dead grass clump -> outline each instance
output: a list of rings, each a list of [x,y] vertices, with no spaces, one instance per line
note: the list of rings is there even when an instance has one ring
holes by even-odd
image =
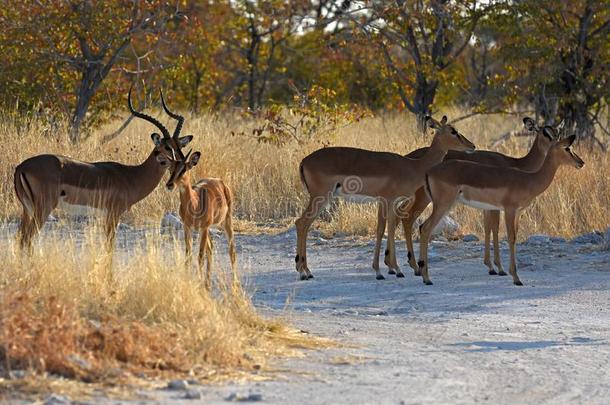
[[[83,243],[64,235],[50,235],[40,240],[31,259],[16,254],[15,245],[11,240],[0,249],[0,260],[5,268],[0,275],[0,374],[8,375],[11,370],[26,369],[41,375],[48,373],[87,382],[109,383],[121,379],[144,375],[151,377],[187,376],[199,379],[219,378],[263,369],[271,356],[296,355],[299,348],[320,348],[332,343],[302,334],[278,320],[267,320],[257,313],[247,293],[239,286],[230,286],[228,272],[220,272],[215,281],[216,287],[213,295],[207,291],[192,272],[183,267],[184,257],[178,245],[155,237],[132,251],[116,254],[110,271],[108,258],[97,250],[99,241],[92,238]]]
[[[166,370],[178,372],[187,372],[189,363],[187,353],[182,347],[167,343],[176,341],[177,333],[170,330],[152,327],[139,322],[127,322],[115,317],[108,317],[99,322],[85,319],[79,313],[75,304],[63,302],[55,297],[36,300],[30,294],[15,291],[3,295],[0,310],[0,341],[2,345],[0,352],[0,360],[6,370],[31,370],[40,374],[47,373],[88,382],[98,381],[109,376],[120,377],[111,370],[126,370],[134,372],[144,370]]]

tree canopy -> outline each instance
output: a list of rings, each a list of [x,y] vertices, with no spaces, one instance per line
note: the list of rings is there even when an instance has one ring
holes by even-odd
[[[580,135],[603,143],[608,133],[608,109],[610,98],[610,3],[606,0],[418,0],[372,1],[323,0],[215,1],[110,0],[102,2],[86,0],[26,0],[19,2],[0,1],[0,35],[0,102],[7,108],[68,118],[72,137],[75,141],[92,126],[121,111],[127,89],[135,82],[142,102],[152,102],[158,86],[172,92],[172,104],[193,112],[238,107],[254,112],[294,102],[296,96],[314,88],[332,90],[337,105],[354,105],[372,110],[406,110],[421,117],[449,105],[464,106],[475,113],[531,111],[548,124],[561,119]]]

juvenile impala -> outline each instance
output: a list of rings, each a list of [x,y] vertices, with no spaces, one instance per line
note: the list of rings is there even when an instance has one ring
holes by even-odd
[[[443,161],[460,160],[501,167],[511,167],[526,171],[535,171],[541,166],[548,151],[552,144],[554,132],[545,128],[539,128],[532,118],[524,117],[523,122],[526,129],[535,133],[535,139],[529,151],[525,156],[518,158],[511,157],[497,152],[481,150],[470,153],[466,153],[458,151],[449,151]],[[483,215],[485,242],[484,261],[490,275],[506,275],[501,264],[498,235],[500,211],[494,210],[483,210]],[[407,247],[409,265],[415,270],[415,275],[420,275],[414,254],[412,235],[413,224],[430,202],[422,186],[415,194],[415,200],[402,218],[403,229]],[[378,210],[377,245],[381,244],[386,220],[383,208],[379,206]],[[493,234],[494,262],[498,270],[497,274],[490,259],[490,234]],[[384,263],[390,267],[389,274],[396,274],[390,263],[396,260],[389,257],[389,253],[387,249]],[[416,150],[405,156],[415,158],[422,156],[428,147]]]
[[[213,262],[212,241],[209,231],[210,226],[221,226],[225,232],[228,243],[234,286],[237,281],[236,266],[236,252],[232,219],[233,195],[230,189],[222,180],[213,178],[201,179],[192,186],[190,173],[191,169],[196,166],[201,156],[200,152],[193,153],[189,152],[186,157],[172,161],[171,174],[166,186],[171,191],[177,184],[180,194],[180,208],[179,213],[184,225],[184,233],[187,261],[190,265],[192,230],[200,230],[200,244],[198,257],[200,276],[202,276],[203,260],[207,257],[205,280],[205,287],[211,289],[211,271]]]
[[[395,229],[396,216],[395,207],[413,198],[414,192],[423,185],[425,172],[431,167],[441,162],[449,149],[471,151],[476,148],[472,143],[447,123],[445,115],[440,122],[428,117],[426,119],[428,126],[436,130],[431,146],[420,159],[411,159],[394,153],[373,151],[344,147],[330,147],[317,150],[303,159],[300,165],[301,179],[310,195],[309,203],[300,218],[296,220],[297,236],[297,253],[295,257],[296,267],[302,281],[313,277],[307,265],[306,250],[307,234],[312,223],[333,196],[341,196],[348,199],[375,198],[382,202],[388,214],[389,233],[388,248],[393,251],[393,233]],[[375,269],[377,279],[383,279],[377,262]],[[405,277],[396,266],[399,277]]]
[[[517,274],[515,246],[518,226],[518,218],[521,211],[529,206],[533,200],[550,186],[557,170],[560,165],[569,165],[580,169],[585,163],[570,148],[575,139],[575,135],[553,143],[541,167],[535,171],[525,171],[513,168],[499,167],[464,161],[447,161],[433,168],[427,173],[425,184],[426,191],[433,204],[433,213],[422,225],[420,239],[420,259],[418,263],[424,284],[432,284],[429,277],[427,252],[430,234],[433,228],[448,210],[457,202],[488,210],[504,210],[510,251],[510,266],[509,270],[515,285],[523,285]],[[544,128],[548,131],[554,131],[549,127]]]
[[[168,167],[169,159],[173,159],[175,153],[182,156],[181,148],[192,140],[192,136],[179,138],[180,123],[172,137],[166,128],[155,118],[134,110],[131,101],[131,89],[128,96],[128,105],[132,114],[153,124],[161,131],[162,136],[157,133],[150,135],[155,146],[146,160],[138,165],[132,166],[114,162],[98,162],[90,163],[59,155],[45,154],[28,158],[16,167],[14,177],[14,185],[17,196],[23,208],[20,230],[20,246],[30,251],[32,239],[44,224],[49,215],[58,205],[68,208],[76,206],[94,208],[102,211],[105,218],[105,230],[109,248],[112,248],[119,217],[133,205],[147,196],[155,189]]]

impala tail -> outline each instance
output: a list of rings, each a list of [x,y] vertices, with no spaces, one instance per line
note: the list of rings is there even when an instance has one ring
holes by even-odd
[[[24,173],[18,168],[15,170],[14,181],[14,185],[17,197],[23,206],[28,215],[28,216],[32,217],[34,214],[34,199],[32,190],[30,185]]]
[[[309,188],[305,178],[304,171],[303,162],[301,162],[299,166],[299,168],[300,178],[302,183],[306,189],[308,192],[309,190]]]

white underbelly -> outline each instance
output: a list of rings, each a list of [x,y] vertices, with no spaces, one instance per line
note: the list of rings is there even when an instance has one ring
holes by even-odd
[[[366,203],[373,203],[377,201],[377,198],[365,195],[358,194],[336,193],[335,195],[342,198],[347,202],[363,204]]]
[[[61,197],[59,200],[58,208],[67,213],[71,215],[80,216],[103,216],[106,214],[106,210],[92,207],[84,205],[70,204],[66,202]]]
[[[462,204],[483,210],[495,210],[500,211],[503,209],[502,208],[491,204],[479,201],[473,200],[468,200],[463,197],[463,195],[458,196],[458,201]]]

